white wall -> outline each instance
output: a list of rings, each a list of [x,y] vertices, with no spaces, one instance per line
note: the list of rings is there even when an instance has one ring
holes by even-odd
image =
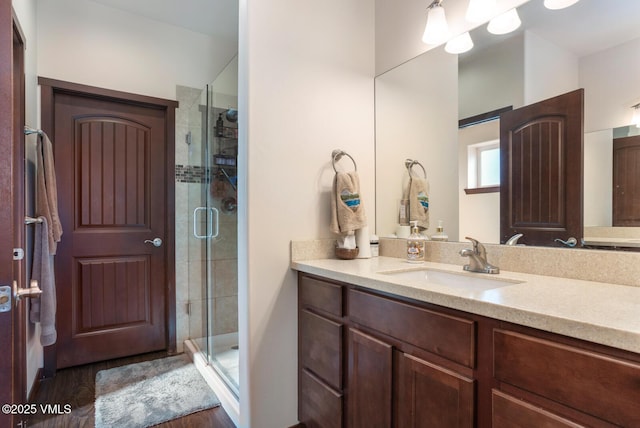
[[[403,161],[408,158],[418,160],[425,167],[430,185],[430,226],[426,233],[430,235],[435,233],[438,220],[442,220],[450,240],[458,240],[458,199],[457,142],[458,88],[457,57],[438,48],[376,78],[376,172],[377,220],[376,231],[380,237],[394,233],[398,220],[399,201],[402,197],[403,181],[408,175]],[[421,172],[418,166],[415,171]]]
[[[432,1],[409,1],[400,3],[396,0],[375,0],[376,12],[375,30],[376,34],[376,75],[383,73],[434,47],[435,46],[424,44],[421,40],[426,23],[427,7]],[[479,25],[466,22],[464,18],[469,0],[446,0],[443,4],[451,32],[453,36],[457,35],[474,28]],[[498,0],[495,15],[527,2],[529,0]]]
[[[460,240],[467,236],[475,238],[484,243],[500,243],[500,192],[473,194],[466,194],[464,190],[468,183],[468,145],[499,139],[499,120],[495,120],[460,129],[458,133],[459,141],[458,164],[460,178],[458,191],[459,199],[459,218]]]
[[[584,141],[584,170],[583,174],[584,180],[584,226],[612,226],[613,147],[613,132],[611,128],[605,130],[586,133]]]
[[[524,103],[524,37],[521,33],[504,40],[498,44],[476,51],[472,51],[464,57],[459,57],[459,118],[461,119],[495,110],[506,106],[521,107]]]
[[[18,21],[26,39],[25,64],[25,123],[33,128],[39,128],[40,123],[39,118],[38,93],[37,88],[37,39],[38,29],[36,23],[36,0],[13,0],[12,6],[16,14]],[[34,325],[25,320],[27,327],[26,331],[27,337],[26,351],[27,365],[26,371],[27,381],[27,397],[36,379],[37,370],[42,367],[43,351],[39,338],[40,333],[39,324]],[[34,215],[34,199],[35,179],[33,165],[35,164],[36,136],[25,137],[27,163],[32,166],[27,167],[25,189],[26,195],[26,214]],[[27,275],[29,275],[31,260],[27,257]],[[26,254],[31,255],[30,244],[26,249]],[[32,234],[32,230],[26,232]]]
[[[248,126],[240,129],[240,167],[248,170],[246,185],[239,188],[240,308],[248,311],[240,315],[240,347],[246,351],[240,366],[248,369],[250,390],[241,378],[241,426],[282,428],[293,425],[297,420],[297,282],[295,272],[289,269],[290,241],[294,239],[329,238],[329,195],[332,184],[331,150],[339,147],[352,155],[358,164],[363,198],[370,226],[375,224],[374,201],[374,4],[368,0],[307,2],[244,0],[241,4],[240,91],[239,108],[247,113]],[[242,205],[245,195],[248,199],[246,206]],[[243,337],[245,326],[249,337]]]
[[[578,57],[574,54],[541,37],[530,31],[525,31],[524,40],[524,106],[566,93],[579,88],[578,82],[579,70]]]
[[[171,99],[175,99],[175,86],[179,85],[199,88],[211,82],[237,52],[236,47],[206,35],[194,32],[105,6],[88,0],[38,1],[38,72],[40,76],[139,94]]]
[[[585,132],[630,125],[633,113],[631,106],[640,102],[640,54],[640,38],[580,59],[580,70],[579,81],[580,87],[585,87]]]
[[[231,97],[230,101],[235,109],[236,105],[238,93],[238,58],[236,55],[217,76],[210,86],[210,90],[215,94],[220,94],[227,95]],[[224,104],[214,104],[214,106],[222,108],[232,107]]]

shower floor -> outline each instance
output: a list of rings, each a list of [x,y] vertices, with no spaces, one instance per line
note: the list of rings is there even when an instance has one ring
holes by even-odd
[[[209,337],[209,346],[213,349],[209,361],[212,366],[226,382],[236,397],[239,397],[239,360],[238,337],[237,333],[226,334]],[[193,339],[193,341],[201,352],[206,348],[206,342],[204,337]]]

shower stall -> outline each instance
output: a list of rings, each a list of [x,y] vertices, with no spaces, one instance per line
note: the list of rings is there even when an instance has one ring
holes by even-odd
[[[237,155],[238,151],[237,76],[237,58],[235,58],[212,83],[201,89],[178,86],[177,95],[180,106],[176,114],[176,278],[178,293],[178,331],[182,327],[186,351],[194,354],[237,400],[239,396],[238,301],[237,232]]]

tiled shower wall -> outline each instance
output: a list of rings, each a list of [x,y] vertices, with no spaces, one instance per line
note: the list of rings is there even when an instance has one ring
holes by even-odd
[[[206,170],[202,165],[202,146],[204,135],[205,94],[202,89],[177,86],[177,98],[179,105],[176,114],[176,255],[177,348],[180,353],[185,339],[204,337],[208,322],[211,335],[237,332],[238,307],[237,290],[237,212],[226,213],[220,208],[223,197],[236,197],[235,192],[229,184],[220,185],[220,179],[212,178],[217,169]],[[198,207],[204,206],[207,193],[212,197],[212,206],[219,210],[219,236],[211,241],[208,255],[206,250],[207,240],[197,239],[194,235],[193,212]],[[204,213],[197,220],[196,228],[199,234],[205,234]],[[212,284],[208,301],[206,297],[207,263]],[[221,109],[215,109],[209,120],[209,127],[212,128]],[[206,303],[210,304],[210,318],[206,319]],[[215,141],[211,156],[217,151],[219,142]]]

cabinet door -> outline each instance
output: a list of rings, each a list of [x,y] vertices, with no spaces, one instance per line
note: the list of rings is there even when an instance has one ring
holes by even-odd
[[[407,354],[398,353],[398,369],[396,385],[395,426],[399,428],[452,428],[473,427],[474,421],[474,381],[436,365],[419,359]]]
[[[392,346],[354,329],[349,329],[349,338],[348,391],[347,395],[349,428],[387,428],[391,426],[392,360]]]

